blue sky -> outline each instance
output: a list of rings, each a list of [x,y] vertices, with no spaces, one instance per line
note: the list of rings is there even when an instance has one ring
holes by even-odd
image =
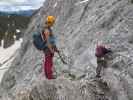
[[[0,0],[0,11],[13,11],[22,10],[35,9],[39,8],[41,5],[42,7],[42,5],[45,0]]]

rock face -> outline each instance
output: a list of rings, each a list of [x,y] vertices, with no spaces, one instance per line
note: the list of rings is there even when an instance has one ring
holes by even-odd
[[[21,48],[20,52],[14,61],[11,67],[5,74],[3,78],[2,82],[0,86],[0,99],[3,100],[133,100],[133,70],[132,66],[133,62],[133,45],[133,5],[130,0],[46,0],[44,5],[32,19],[30,24],[24,35],[24,41]],[[41,74],[42,70],[41,66],[43,57],[43,53],[36,50],[32,43],[32,32],[37,30],[41,30],[44,22],[44,18],[50,14],[56,16],[56,23],[53,29],[54,32],[57,36],[57,44],[60,49],[64,52],[68,65],[63,65],[56,54],[54,59],[55,63],[55,68],[59,78],[50,81],[45,79],[45,77]],[[95,70],[97,65],[95,55],[95,48],[97,43],[102,43],[110,47],[114,51],[110,58],[108,62],[108,67],[103,70],[102,76],[102,80],[95,79]],[[70,76],[70,72],[74,77],[69,80]],[[69,71],[69,76],[65,72]]]

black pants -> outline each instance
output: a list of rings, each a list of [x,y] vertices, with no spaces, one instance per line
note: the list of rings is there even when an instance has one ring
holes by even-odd
[[[105,58],[104,57],[101,57],[97,58],[97,65],[96,72],[97,76],[100,76],[102,68],[106,68],[107,66],[107,62]]]

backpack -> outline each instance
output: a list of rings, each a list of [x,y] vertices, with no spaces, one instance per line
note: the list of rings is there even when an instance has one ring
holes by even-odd
[[[41,32],[33,32],[32,38],[33,36],[33,43],[35,47],[39,50],[44,50],[48,47],[46,42],[43,36],[42,35],[43,31]],[[50,38],[48,40],[50,44],[55,45],[56,45],[55,42],[55,37],[56,36],[52,35],[48,37]],[[51,31],[51,30],[50,29],[50,31]]]
[[[108,53],[112,52],[112,51],[106,48],[104,47],[106,46],[99,45],[96,47],[96,51],[95,56],[98,57],[102,57]]]

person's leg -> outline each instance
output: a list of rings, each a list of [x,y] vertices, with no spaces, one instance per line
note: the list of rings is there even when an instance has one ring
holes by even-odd
[[[97,64],[96,73],[96,77],[101,77],[100,73],[101,74],[102,67],[101,63],[102,63],[100,59],[101,58],[97,58]]]
[[[103,68],[107,68],[108,67],[107,64],[107,58],[104,58],[103,63],[102,64]]]
[[[44,71],[45,69],[45,74],[47,79],[53,79],[53,57],[54,55],[50,53],[52,52],[49,51],[45,53],[45,62],[44,67],[45,67]]]

